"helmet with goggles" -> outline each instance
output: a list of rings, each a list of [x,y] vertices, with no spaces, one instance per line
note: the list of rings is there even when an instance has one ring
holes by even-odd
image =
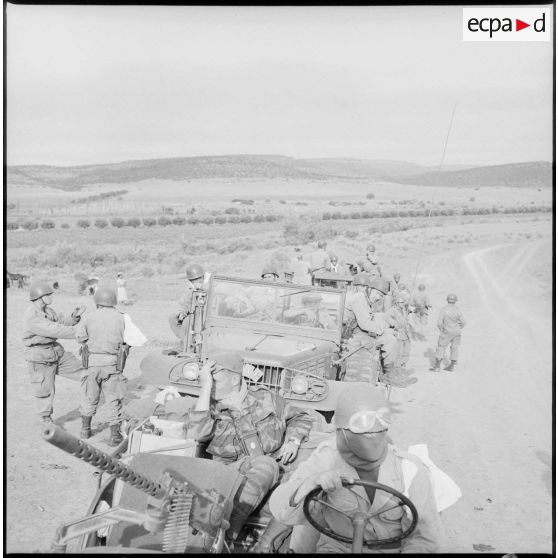
[[[336,428],[347,429],[357,434],[380,432],[387,430],[391,422],[391,415],[388,403],[380,390],[370,384],[359,382],[352,382],[345,385],[338,399],[333,419]]]

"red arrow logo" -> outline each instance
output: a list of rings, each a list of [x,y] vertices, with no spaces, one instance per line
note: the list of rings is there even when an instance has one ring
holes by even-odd
[[[519,31],[524,29],[531,26],[529,25],[531,24],[526,23],[523,21],[519,19],[516,19],[516,31]]]

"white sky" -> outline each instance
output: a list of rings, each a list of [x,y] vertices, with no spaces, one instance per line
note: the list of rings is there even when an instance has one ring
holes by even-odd
[[[236,7],[42,6],[7,5],[7,163],[67,165],[114,162],[133,159],[243,153],[281,154],[296,157],[348,157],[403,160],[428,165],[439,164],[453,106],[458,103],[444,164],[495,164],[552,158],[552,42],[462,42],[462,7]]]

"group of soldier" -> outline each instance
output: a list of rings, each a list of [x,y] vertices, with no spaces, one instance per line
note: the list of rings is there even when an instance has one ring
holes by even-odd
[[[270,491],[269,506],[274,518],[255,550],[270,551],[278,534],[291,532],[291,550],[302,551],[348,552],[351,546],[320,534],[306,522],[302,509],[303,498],[315,488],[322,488],[339,511],[325,514],[324,520],[331,530],[350,537],[351,526],[345,512],[378,508],[364,530],[367,539],[396,537],[408,528],[412,520],[399,505],[382,514],[391,497],[367,486],[350,488],[351,480],[376,481],[405,492],[416,505],[419,521],[413,533],[399,544],[400,551],[429,553],[438,550],[440,531],[439,509],[426,465],[420,459],[395,447],[388,434],[392,418],[383,392],[371,382],[361,383],[368,371],[346,383],[336,404],[331,432],[315,449],[304,449],[304,443],[323,417],[316,412],[298,408],[264,387],[248,389],[244,376],[242,359],[235,351],[219,351],[200,370],[201,393],[196,402],[184,415],[185,436],[208,444],[207,451],[215,459],[235,468],[247,478],[236,499],[226,539],[232,543],[239,535],[247,519]],[[93,299],[97,309],[84,315],[84,307],[77,308],[67,319],[51,310],[53,288],[40,282],[29,289],[32,305],[24,316],[26,359],[41,421],[52,422],[56,374],[70,377],[81,373],[82,397],[80,411],[82,418],[81,438],[91,437],[91,419],[97,409],[101,389],[105,390],[111,428],[110,445],[118,445],[122,440],[120,427],[126,379],[122,373],[128,346],[124,341],[125,317],[117,309],[117,292],[108,288],[98,288]],[[410,307],[424,323],[431,305],[422,285],[412,297],[396,274],[391,282],[384,279],[373,245],[367,248],[367,263],[359,261],[346,297],[343,333],[347,362],[356,347],[380,351],[382,371],[389,381],[395,381],[395,370],[405,365],[409,357],[410,334],[407,317]],[[196,264],[187,267],[187,287],[179,309],[168,318],[176,337],[184,338],[194,311],[194,293],[207,289],[209,274]],[[439,371],[445,348],[451,344],[451,371],[455,365],[463,316],[455,305],[456,295],[448,295],[448,306],[439,313],[440,336],[434,369]],[[309,259],[310,275],[320,268],[338,269],[339,260],[326,252],[323,241]],[[82,362],[64,350],[56,339],[77,339],[81,346]],[[278,272],[262,269],[262,279],[278,281]],[[297,253],[296,261],[306,263]]]

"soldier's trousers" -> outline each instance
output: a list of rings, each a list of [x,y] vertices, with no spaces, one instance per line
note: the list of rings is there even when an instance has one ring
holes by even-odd
[[[182,341],[185,337],[188,331],[189,326],[190,322],[190,316],[186,317],[180,325],[178,322],[178,314],[176,312],[168,316],[168,321],[171,328],[174,333],[178,339]]]
[[[39,416],[44,417],[52,416],[53,411],[53,404],[55,393],[55,378],[57,374],[71,379],[78,380],[83,371],[81,363],[72,353],[64,352],[61,357],[57,361],[46,363],[28,362],[28,370],[31,387],[36,403],[36,410]]]
[[[121,372],[117,372],[115,364],[110,366],[103,366],[91,367],[85,370],[81,380],[82,386],[82,401],[80,407],[80,412],[82,416],[93,416],[97,409],[102,390],[104,392],[107,411],[107,419],[111,425],[119,424],[122,420],[122,399],[126,393],[127,379]]]
[[[258,506],[273,486],[277,483],[280,471],[278,463],[272,458],[268,456],[263,456],[251,457],[247,456],[227,466],[236,469],[247,477],[246,483],[240,492],[235,498],[234,506],[230,520],[231,525],[229,531],[232,538],[236,538],[244,524],[250,515]]]
[[[443,359],[444,357],[445,351],[448,345],[450,346],[450,359],[457,361],[458,357],[458,348],[460,344],[461,340],[461,333],[440,333],[436,353],[436,359]]]
[[[383,333],[383,334],[375,338],[376,343],[380,348],[382,358],[384,365],[397,365],[398,355],[398,350],[399,346],[396,338],[393,334],[387,333]]]

